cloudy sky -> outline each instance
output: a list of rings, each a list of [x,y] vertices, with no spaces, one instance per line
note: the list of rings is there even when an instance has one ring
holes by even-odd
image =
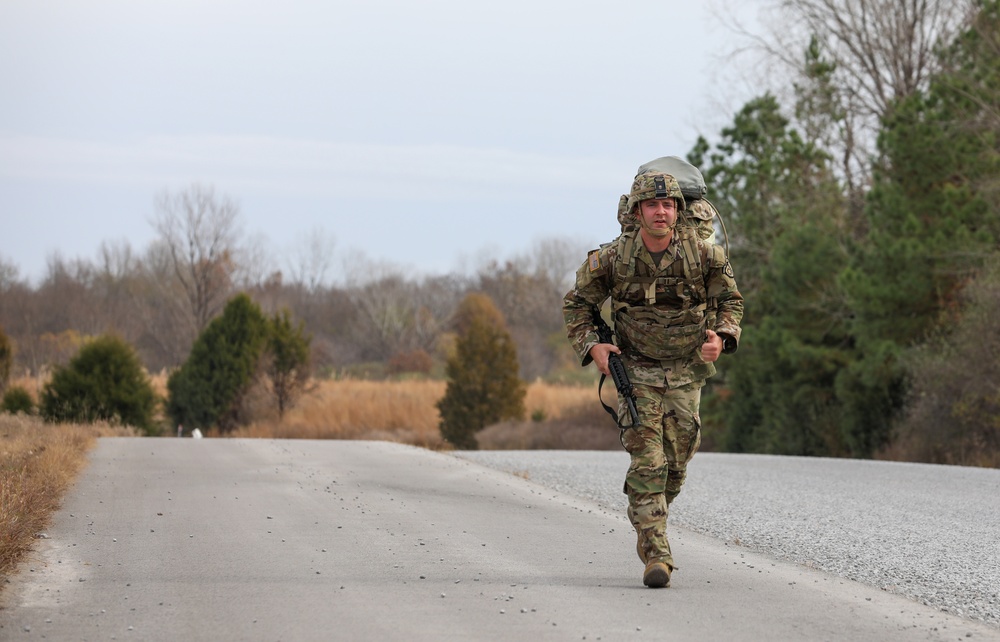
[[[580,244],[581,252],[616,234],[615,209],[637,166],[661,155],[686,155],[699,133],[714,136],[739,104],[719,105],[718,69],[732,46],[732,34],[718,24],[711,3],[688,0],[502,0],[316,0],[1,0],[0,21],[0,260],[16,265],[24,278],[39,279],[49,256],[94,259],[101,242],[127,242],[141,252],[155,236],[151,223],[156,195],[201,183],[239,202],[245,234],[263,241],[278,267],[312,235],[332,238],[334,257],[362,256],[422,273],[447,273],[489,258],[505,259],[526,252],[539,240],[564,237]]]

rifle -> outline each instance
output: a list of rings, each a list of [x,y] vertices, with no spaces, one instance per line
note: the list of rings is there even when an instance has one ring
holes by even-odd
[[[617,413],[604,402],[600,392],[607,376],[602,373],[599,385],[599,399],[603,407],[612,417],[622,432],[627,429],[639,427],[639,420],[636,405],[636,397],[634,388],[629,379],[623,363],[619,355],[611,352],[608,359],[608,368],[620,399],[623,399],[626,403],[631,421],[631,425],[624,425],[619,421]],[[593,313],[593,322],[601,343],[613,344],[612,330],[603,319],[598,308]]]

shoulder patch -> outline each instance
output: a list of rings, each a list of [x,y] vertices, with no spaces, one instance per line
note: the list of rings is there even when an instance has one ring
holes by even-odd
[[[593,272],[598,271],[601,267],[600,254],[600,250],[593,250],[588,253],[588,263],[590,271]]]

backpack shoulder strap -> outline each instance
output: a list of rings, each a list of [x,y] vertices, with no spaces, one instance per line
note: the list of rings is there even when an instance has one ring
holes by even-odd
[[[677,228],[680,235],[679,240],[681,244],[684,256],[683,258],[685,279],[697,294],[699,299],[704,302],[707,297],[707,289],[705,283],[705,277],[704,258],[701,253],[706,246],[700,240],[695,230],[691,228]]]

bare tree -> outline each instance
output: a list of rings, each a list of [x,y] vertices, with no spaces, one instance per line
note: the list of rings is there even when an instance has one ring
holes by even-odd
[[[358,313],[358,325],[355,329],[355,335],[359,343],[369,346],[372,356],[382,360],[387,359],[399,352],[428,347],[420,344],[419,337],[428,335],[426,326],[435,322],[432,316],[423,311],[414,294],[414,284],[397,275],[383,277],[360,288],[351,290],[351,299]]]
[[[57,252],[53,252],[47,258],[46,274],[35,293],[39,306],[41,327],[40,331],[56,334],[69,330],[74,330],[85,336],[97,335],[107,330],[104,316],[93,304],[93,285],[95,277],[95,270],[92,264],[82,259],[66,260]]]
[[[237,289],[243,291],[260,287],[273,281],[275,273],[281,273],[268,248],[267,236],[259,233],[242,240],[232,251],[234,270],[231,276],[231,281]]]
[[[463,290],[462,280],[454,277],[433,277],[409,278],[402,268],[383,262],[374,262],[359,254],[344,258],[348,286],[346,292],[353,314],[349,321],[351,338],[365,359],[385,360],[401,353],[419,350],[433,352],[447,320],[454,310]]]
[[[326,285],[332,263],[335,238],[321,227],[316,226],[310,232],[299,235],[296,244],[290,249],[287,264],[290,278],[287,285],[292,297],[289,303],[295,310],[297,316],[308,323],[318,315],[318,310],[322,305],[321,291]]]
[[[515,258],[502,264],[494,262],[479,271],[477,289],[489,296],[506,319],[510,334],[517,346],[522,378],[531,379],[546,374],[558,358],[553,346],[566,346],[562,312],[562,299],[568,288],[564,287],[571,254],[563,248],[557,252],[555,243],[543,243],[536,246],[534,252],[544,253]]]
[[[336,244],[335,236],[329,234],[321,227],[315,227],[312,231],[299,237],[298,246],[293,249],[292,257],[289,261],[290,274],[293,282],[302,286],[305,291],[311,294],[316,293],[321,286],[325,284],[331,266],[334,248]]]
[[[0,293],[2,293],[19,281],[19,268],[14,264],[8,261],[0,255]]]
[[[767,25],[762,33],[754,33],[720,13],[719,20],[751,43],[747,49],[764,52],[770,60],[791,73],[798,87],[809,82],[807,54],[811,46],[817,47],[822,58],[831,65],[831,100],[839,114],[830,122],[837,130],[829,139],[838,148],[830,150],[839,161],[848,186],[860,186],[874,153],[876,136],[881,120],[898,100],[926,87],[930,77],[937,71],[939,60],[935,54],[936,47],[948,41],[972,18],[974,0],[769,0],[761,25]],[[788,75],[780,74],[778,82],[787,83]],[[782,95],[781,87],[770,87],[778,95]]]
[[[212,318],[220,312],[233,288],[233,284],[238,268],[237,258],[240,235],[238,205],[227,196],[216,197],[213,187],[196,184],[177,192],[164,191],[155,199],[155,214],[152,223],[167,251],[173,276],[181,286],[192,338],[204,329]]]
[[[168,248],[161,239],[150,244],[140,262],[141,273],[136,290],[137,303],[133,311],[142,330],[136,341],[136,346],[151,371],[178,365],[184,361],[195,338],[192,328],[191,316],[185,303],[186,296],[180,283],[173,275],[173,262]]]
[[[559,237],[536,240],[530,252],[525,258],[529,261],[529,269],[533,270],[535,274],[552,285],[561,297],[574,284],[574,275],[576,270],[582,262],[588,248],[583,242],[576,242]]]
[[[137,321],[140,316],[137,312],[139,302],[136,293],[140,284],[142,271],[138,259],[127,240],[118,242],[102,242],[99,247],[92,285],[93,305],[98,307],[106,330],[114,330],[132,344],[141,335],[142,327]]]

